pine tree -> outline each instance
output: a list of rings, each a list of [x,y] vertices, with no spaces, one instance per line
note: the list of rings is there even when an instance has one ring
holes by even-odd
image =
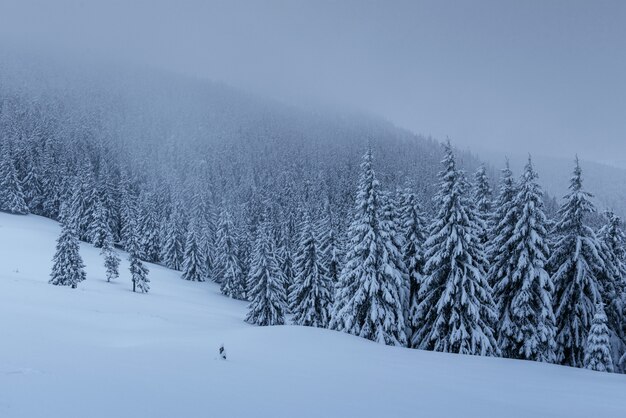
[[[495,210],[491,216],[489,223],[489,229],[493,231],[491,235],[491,244],[487,249],[490,266],[488,273],[488,281],[492,288],[496,284],[512,276],[512,265],[510,261],[509,254],[513,251],[512,244],[512,240],[519,217],[518,208],[516,204],[517,188],[507,158],[505,167],[502,171],[502,177],[499,191],[495,206]]]
[[[293,322],[297,325],[319,327],[324,328],[328,326],[332,301],[333,284],[323,264],[323,254],[320,248],[318,233],[314,228],[310,217],[307,211],[302,223],[298,248],[296,253],[294,267],[295,273],[294,282],[289,291],[289,298],[290,308],[293,315]]]
[[[53,266],[49,283],[55,285],[70,286],[75,289],[79,283],[86,279],[85,267],[79,251],[79,243],[75,228],[76,221],[71,215],[71,213],[66,205],[63,211],[61,234],[57,240],[56,251],[53,260]]]
[[[44,193],[42,181],[41,182],[40,165],[39,160],[35,157],[34,152],[30,151],[30,163],[27,171],[22,183],[22,187],[24,194],[24,200],[30,213],[42,215],[43,211]]]
[[[292,255],[292,246],[285,228],[279,228],[279,232],[276,247],[276,258],[283,276],[283,281],[285,289],[288,301],[289,299],[289,293],[295,279],[294,262]]]
[[[201,245],[199,220],[195,217],[190,223],[187,234],[183,260],[183,272],[181,277],[186,280],[204,282],[206,279],[206,268],[205,253]]]
[[[180,209],[174,208],[171,212],[167,222],[165,223],[164,227],[165,233],[161,258],[167,267],[174,270],[181,270],[183,265],[184,253],[184,247],[183,243],[184,237],[184,230],[183,219]]]
[[[111,231],[107,229],[104,235],[104,239],[102,241],[101,254],[104,258],[104,264],[106,271],[107,282],[108,282],[119,277],[119,272],[120,258],[117,253],[114,249],[113,244],[113,239]]]
[[[15,214],[25,215],[29,212],[28,207],[26,204],[22,186],[18,178],[13,159],[13,154],[8,144],[0,147],[0,210]]]
[[[595,304],[600,300],[599,288],[596,275],[604,270],[604,263],[599,253],[600,247],[595,233],[585,222],[586,217],[595,211],[590,199],[591,195],[582,189],[582,172],[577,158],[575,168],[569,187],[570,191],[558,213],[560,218],[555,226],[554,231],[558,239],[548,263],[555,289],[554,308],[557,321],[557,337],[558,351],[557,360],[562,364],[582,368],[584,357],[584,348],[593,317]]]
[[[477,219],[480,223],[479,227],[480,231],[479,239],[483,245],[487,244],[489,236],[488,224],[492,211],[492,190],[486,172],[486,168],[483,163],[476,172],[473,187],[473,203],[475,207],[477,215]]]
[[[99,199],[96,203],[94,214],[88,233],[91,238],[91,243],[97,248],[102,248],[107,237],[110,233],[110,223],[104,205]],[[108,237],[111,241],[112,241],[112,237]]]
[[[269,221],[265,220],[260,226],[257,232],[258,236],[255,242],[248,279],[249,297],[251,301],[245,322],[262,326],[281,325],[285,324],[285,314],[287,302],[282,273],[278,265],[272,243]]]
[[[591,370],[603,372],[608,372],[612,373],[614,371],[613,362],[611,355],[609,331],[607,324],[607,318],[601,304],[597,304],[595,312],[590,330],[586,341],[584,359],[584,367]]]
[[[225,295],[237,299],[244,299],[246,287],[245,284],[246,279],[242,271],[238,253],[237,243],[235,237],[235,229],[229,212],[223,207],[219,217],[219,226],[217,232],[217,241],[216,245],[217,255],[215,266],[216,276],[220,284],[220,290]]]
[[[394,264],[397,254],[390,254],[390,228],[381,217],[382,205],[379,187],[372,165],[372,152],[370,147],[365,155],[362,162],[355,209],[353,213],[353,220],[348,232],[351,248],[346,257],[346,264],[341,273],[337,286],[330,327],[334,329],[390,345],[406,345],[407,340],[405,330],[404,304],[405,278],[403,272]]]
[[[161,250],[159,238],[159,224],[155,196],[151,193],[146,193],[140,200],[139,236],[140,250],[140,257],[145,260],[151,262],[158,262]]]
[[[320,232],[320,245],[323,258],[323,264],[334,287],[338,282],[342,264],[342,252],[339,238],[333,220],[333,215],[328,203],[327,203],[324,216],[320,220],[318,227],[317,227]]]
[[[605,268],[598,276],[599,291],[602,300],[606,303],[605,310],[608,320],[608,325],[611,338],[614,364],[618,366],[620,357],[626,350],[626,322],[624,301],[626,303],[626,237],[623,232],[621,219],[612,212],[605,212],[606,222],[598,232],[598,236],[601,248],[601,255],[605,264]]]
[[[127,250],[129,254],[129,258],[131,278],[133,286],[133,292],[149,293],[150,287],[150,281],[148,277],[149,270],[144,265],[140,258],[140,254],[141,250],[139,240],[140,240],[138,231],[139,229],[136,219],[136,209],[131,207],[128,220]]]
[[[417,314],[417,308],[419,304],[419,293],[420,285],[423,279],[425,262],[424,257],[424,244],[426,240],[426,222],[425,217],[418,202],[417,195],[407,188],[403,193],[402,197],[401,212],[401,220],[402,232],[404,239],[404,245],[402,252],[407,270],[409,285],[408,315],[409,329],[410,334],[409,343],[410,347],[415,347],[420,343],[416,339],[418,334],[416,332],[419,325]]]
[[[497,303],[500,320],[498,330],[498,343],[503,357],[548,362],[555,362],[555,321],[552,303],[554,287],[548,274],[544,269],[549,251],[547,243],[546,217],[543,211],[543,193],[536,181],[537,175],[529,158],[520,182],[518,193],[514,201],[517,214],[517,221],[513,233],[505,247],[507,254],[499,254],[498,259],[509,259],[509,265],[505,270],[511,272],[494,284],[494,297]]]
[[[426,274],[419,292],[420,301],[416,313],[419,323],[415,338],[418,348],[446,352],[480,355],[498,355],[498,350],[493,329],[497,317],[491,289],[485,277],[484,268],[486,262],[483,247],[478,236],[480,231],[476,213],[473,206],[467,197],[468,185],[463,173],[457,169],[452,149],[448,141],[445,147],[444,169],[440,174],[441,184],[435,200],[438,211],[430,230],[430,236],[425,244]]]

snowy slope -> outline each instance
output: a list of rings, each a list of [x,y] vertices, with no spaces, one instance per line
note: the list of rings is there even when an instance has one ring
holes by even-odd
[[[351,416],[376,417],[416,416],[431,417],[626,417],[626,377],[528,362],[451,355],[388,347],[331,331],[288,326],[263,328],[248,326],[243,321],[247,304],[223,298],[215,284],[184,282],[176,272],[150,265],[151,292],[147,294],[132,294],[125,261],[122,277],[115,283],[106,283],[98,251],[84,244],[82,250],[89,278],[76,290],[46,284],[59,226],[52,221],[34,216],[21,217],[0,213],[0,418],[27,417],[168,417],[328,417]],[[216,360],[219,343],[224,342],[229,356],[228,361]]]

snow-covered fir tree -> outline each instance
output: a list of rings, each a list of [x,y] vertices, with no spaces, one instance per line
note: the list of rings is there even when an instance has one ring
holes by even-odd
[[[113,243],[113,236],[110,230],[108,228],[105,232],[101,247],[101,254],[104,258],[104,263],[106,274],[107,282],[119,278],[119,272],[120,258],[114,248]]]
[[[487,282],[484,267],[486,263],[483,246],[478,235],[480,231],[476,213],[467,195],[468,185],[463,172],[457,168],[452,148],[449,142],[445,146],[444,168],[440,175],[440,188],[435,198],[437,213],[430,229],[430,235],[425,244],[425,276],[419,292],[420,301],[416,313],[419,323],[415,336],[418,348],[446,352],[480,355],[498,355],[498,349],[493,329],[497,316],[491,288]]]
[[[394,263],[396,254],[390,254],[390,229],[381,218],[382,204],[378,181],[375,176],[372,164],[372,151],[370,147],[363,158],[352,223],[348,231],[350,249],[346,256],[346,263],[339,278],[336,291],[330,326],[334,329],[390,345],[406,345],[407,341],[405,329],[404,305],[403,300],[405,289],[405,275]]]
[[[424,213],[423,213],[416,194],[411,189],[406,189],[402,195],[400,211],[401,213],[401,228],[404,240],[404,246],[402,250],[404,261],[407,271],[409,284],[408,313],[407,311],[409,326],[409,346],[416,347],[419,342],[413,337],[419,325],[417,314],[417,308],[419,304],[419,291],[424,273],[424,244],[426,240],[427,224]]]
[[[514,201],[517,221],[512,235],[504,247],[508,253],[498,255],[498,259],[508,259],[508,266],[503,270],[509,272],[494,284],[494,296],[499,312],[498,339],[499,348],[504,357],[547,362],[554,362],[556,345],[555,338],[555,322],[552,297],[554,288],[545,266],[549,252],[547,241],[546,218],[543,209],[543,193],[536,180],[538,177],[529,158],[518,187],[518,192]]]
[[[270,231],[271,227],[269,221],[264,220],[258,229],[253,251],[247,280],[248,298],[251,302],[245,322],[262,326],[281,325],[285,324],[285,315],[287,307],[286,293],[283,281],[283,276],[277,261]]]
[[[492,288],[496,284],[511,277],[513,267],[509,255],[513,250],[513,238],[519,215],[516,202],[517,192],[517,187],[507,158],[505,167],[502,171],[502,175],[498,195],[495,204],[495,209],[490,217],[489,226],[491,233],[490,244],[487,245],[487,251],[489,262],[488,281]]]
[[[289,290],[289,299],[290,309],[293,314],[293,322],[297,325],[320,327],[324,328],[328,326],[332,301],[333,284],[323,263],[324,256],[320,246],[319,231],[315,229],[310,216],[307,211],[302,222],[297,250],[295,255],[294,266],[295,275],[294,281]]]
[[[596,276],[604,270],[604,263],[600,254],[600,246],[595,233],[586,223],[586,217],[595,211],[591,199],[591,194],[583,190],[582,171],[576,157],[574,173],[570,181],[569,192],[565,197],[565,202],[559,211],[559,219],[555,225],[554,232],[558,238],[548,263],[555,289],[554,308],[557,324],[557,360],[562,364],[577,367],[584,367],[584,348],[593,317],[596,303],[601,300]]]
[[[237,243],[235,235],[236,231],[229,211],[224,206],[220,212],[218,229],[216,233],[217,237],[216,248],[215,273],[217,280],[220,284],[220,290],[225,295],[237,299],[245,299],[246,287],[246,279],[243,273],[239,259]]]
[[[72,212],[66,203],[64,206],[61,222],[61,233],[57,241],[56,250],[53,260],[53,266],[49,283],[55,285],[69,286],[75,289],[79,283],[86,279],[86,274],[84,270],[84,264],[79,252],[80,246],[75,227],[76,221],[72,216]]]
[[[79,239],[86,242],[91,242],[90,230],[94,221],[97,199],[97,189],[93,177],[93,166],[87,157],[80,166],[74,179],[71,191],[71,206],[77,223],[76,228]]]
[[[135,210],[131,207],[128,227],[127,246],[127,250],[129,254],[129,260],[132,285],[133,292],[147,293],[150,289],[149,280],[148,275],[149,271],[140,258],[141,248],[139,234],[139,227],[136,220]]]
[[[139,211],[140,215],[138,223],[138,228],[141,258],[150,262],[159,262],[161,249],[160,245],[159,224],[156,197],[151,193],[147,193],[140,198]]]
[[[591,370],[603,372],[613,372],[614,370],[611,352],[609,330],[607,326],[607,317],[601,304],[597,304],[591,327],[587,337],[584,352],[584,367]]]
[[[598,282],[601,299],[605,304],[605,310],[608,320],[607,324],[609,329],[614,363],[620,371],[624,371],[619,366],[619,359],[626,351],[626,312],[625,308],[626,296],[626,237],[623,232],[621,219],[610,211],[605,213],[605,223],[598,232],[598,236],[601,248],[601,255],[605,264],[605,269],[598,275]]]
[[[472,192],[473,203],[475,207],[477,215],[477,222],[479,222],[480,233],[479,237],[483,246],[488,242],[489,234],[488,224],[492,211],[492,201],[493,199],[491,186],[486,171],[486,167],[483,163],[478,169],[475,174]]]
[[[277,227],[278,233],[277,241],[275,246],[276,250],[276,258],[283,276],[283,281],[285,289],[288,301],[289,299],[289,293],[295,279],[294,262],[292,254],[292,246],[289,234],[285,227]],[[291,308],[288,304],[287,309]]]
[[[327,202],[323,215],[320,219],[319,224],[317,227],[320,233],[320,245],[323,256],[323,264],[334,287],[338,281],[342,265],[342,254],[341,241],[338,235],[337,228],[333,221],[334,219],[330,206]]]
[[[203,282],[207,280],[205,254],[200,234],[202,229],[200,220],[196,217],[190,222],[185,243],[183,262],[183,272],[181,277],[186,280]]]
[[[4,144],[0,149],[0,210],[14,214],[27,214],[29,211],[22,188],[22,186],[18,178],[13,159],[13,153],[9,144]]]
[[[161,256],[162,261],[168,268],[176,270],[181,270],[183,266],[184,254],[184,220],[180,209],[174,208],[171,212],[169,217],[164,226],[164,233],[163,246]]]
[[[97,248],[102,248],[107,237],[107,236],[111,234],[109,217],[107,215],[107,211],[102,201],[99,198],[96,204],[92,221],[89,227],[89,234],[92,244]],[[111,241],[112,237],[110,237]]]

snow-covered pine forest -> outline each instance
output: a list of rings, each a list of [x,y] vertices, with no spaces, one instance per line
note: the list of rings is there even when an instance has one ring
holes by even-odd
[[[78,83],[69,91],[65,83],[25,88],[9,75],[0,86],[0,210],[18,215],[35,214],[59,221],[62,225],[49,283],[77,288],[87,279],[79,248],[79,240],[99,248],[110,282],[129,276],[129,290],[146,293],[151,291],[149,262],[180,271],[181,280],[217,282],[225,296],[250,302],[247,322],[258,325],[293,324],[329,328],[386,344],[435,351],[538,361],[603,371],[626,372],[625,238],[620,218],[610,212],[598,213],[584,184],[584,168],[573,156],[569,193],[557,202],[543,193],[530,157],[522,173],[513,174],[506,163],[501,173],[480,164],[476,158],[454,150],[449,141],[443,144],[417,137],[383,122],[350,113],[339,120],[322,112],[299,110],[260,100],[221,86],[197,84],[185,79],[170,79],[158,93],[150,92],[151,80],[128,94],[118,81],[89,80],[90,90]],[[130,272],[120,272],[120,249],[129,253]]]

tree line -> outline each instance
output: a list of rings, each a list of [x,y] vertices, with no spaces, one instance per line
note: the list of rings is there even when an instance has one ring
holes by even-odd
[[[517,181],[508,166],[502,172],[497,194],[494,198],[486,167],[481,165],[471,183],[457,163],[451,144],[445,144],[443,166],[432,202],[414,183],[383,189],[374,168],[374,149],[370,146],[359,168],[358,181],[342,184],[339,176],[330,185],[314,184],[310,179],[287,190],[271,186],[271,179],[255,188],[244,182],[240,192],[246,199],[235,200],[211,180],[206,164],[196,165],[174,180],[154,175],[150,165],[159,165],[157,160],[116,155],[117,148],[106,142],[59,135],[60,128],[38,123],[26,138],[11,130],[12,124],[4,122],[0,150],[0,210],[18,214],[32,213],[58,220],[62,226],[49,283],[76,287],[85,277],[78,241],[86,241],[101,249],[108,281],[120,277],[118,247],[128,252],[133,291],[147,292],[151,289],[145,262],[159,263],[181,272],[182,279],[193,281],[216,281],[226,296],[251,301],[246,321],[260,325],[283,325],[289,313],[295,324],[338,330],[386,344],[446,352],[524,359],[609,371],[623,371],[624,337],[624,237],[620,218],[608,212],[599,229],[591,196],[583,189],[581,165],[576,161],[569,191],[560,209],[549,216],[531,159]]]

